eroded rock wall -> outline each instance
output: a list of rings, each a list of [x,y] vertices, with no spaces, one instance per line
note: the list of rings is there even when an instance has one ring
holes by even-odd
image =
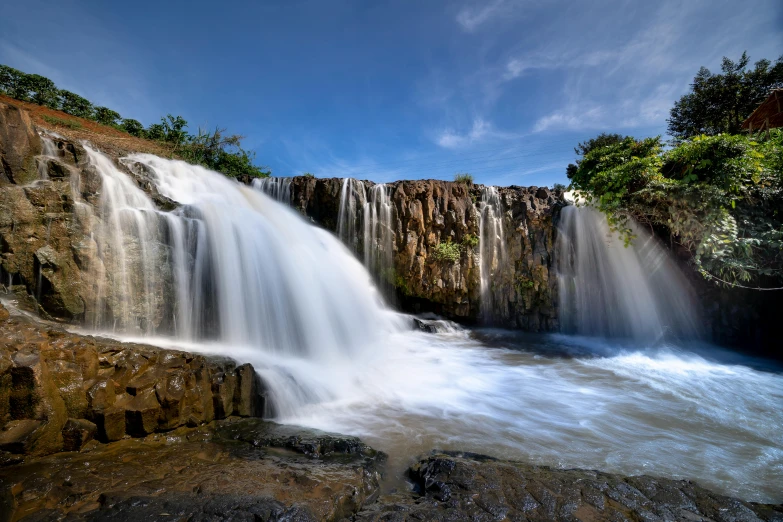
[[[484,320],[489,323],[535,331],[557,330],[557,291],[554,270],[555,221],[562,203],[561,195],[544,188],[507,187],[498,189],[502,210],[505,257],[492,273],[487,310],[482,310],[480,266],[480,212],[483,187],[435,180],[396,181],[388,184],[392,206],[393,250],[393,273],[376,274],[395,287],[398,304],[407,312],[432,311],[454,319],[470,322]],[[297,177],[291,181],[291,204],[320,225],[334,232],[338,229],[343,180]],[[439,259],[436,253],[439,244],[449,242],[459,247],[459,261]],[[357,228],[356,235],[361,235],[363,225],[361,204],[353,206],[357,214],[352,221]],[[374,183],[363,182],[368,188]]]
[[[267,407],[264,387],[251,364],[239,365],[230,359],[211,357],[70,333],[57,326],[43,324],[23,316],[13,316],[0,304],[0,453],[38,455],[77,450],[93,438],[103,442],[115,441],[127,436],[138,437],[187,425],[195,426],[231,416],[261,416]]]

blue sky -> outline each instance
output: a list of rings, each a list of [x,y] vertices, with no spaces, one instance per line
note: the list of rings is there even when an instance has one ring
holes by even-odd
[[[718,71],[721,56],[737,57],[746,49],[754,61],[783,54],[783,2],[779,0],[586,1],[514,0],[454,1],[288,0],[260,2],[138,1],[133,2],[4,0],[0,63],[48,76],[61,86],[149,125],[168,112],[186,117],[192,128],[221,126],[246,136],[245,144],[278,176],[312,172],[319,176],[350,176],[384,182],[404,178],[452,179],[456,172],[471,172],[477,182],[502,185],[547,185],[565,181],[564,168],[574,158],[573,145],[604,130],[641,136],[665,134],[667,112],[702,64]]]

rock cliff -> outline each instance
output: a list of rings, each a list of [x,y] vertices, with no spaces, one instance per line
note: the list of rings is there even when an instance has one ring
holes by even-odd
[[[485,201],[489,187],[433,180],[395,181],[386,185],[390,205],[391,267],[370,266],[382,283],[394,288],[393,296],[406,312],[435,312],[454,319],[470,322],[483,321],[487,323],[535,331],[557,330],[557,301],[554,262],[555,222],[562,203],[561,195],[544,188],[507,187],[498,189],[493,202]],[[338,234],[362,257],[367,258],[361,238],[367,225],[362,216],[366,205],[372,205],[372,182],[357,182],[346,191],[344,179],[297,177],[290,181],[290,203],[320,225]],[[491,231],[485,211],[490,203],[498,221]],[[499,243],[493,256],[486,244],[497,239]],[[486,282],[482,290],[482,256],[484,257]],[[442,250],[451,251],[453,255],[441,255]]]

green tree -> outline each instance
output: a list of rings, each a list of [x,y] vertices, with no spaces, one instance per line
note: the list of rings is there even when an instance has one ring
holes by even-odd
[[[106,107],[101,106],[95,108],[95,120],[99,123],[109,126],[118,126],[121,119],[121,115],[117,112]]]
[[[694,78],[690,92],[679,99],[671,110],[668,122],[668,133],[679,141],[703,134],[710,135],[725,133],[736,134],[740,132],[742,123],[768,95],[772,89],[783,87],[783,56],[779,57],[774,64],[767,59],[759,60],[752,68],[748,68],[749,60],[747,53],[743,53],[740,59],[735,62],[724,56],[721,66],[722,74],[713,74],[707,67],[702,67]]]
[[[10,95],[14,89],[16,79],[21,72],[8,66],[0,64],[0,93]]]
[[[628,137],[617,134],[601,133],[596,137],[579,143],[574,149],[574,151],[578,156],[583,157],[591,151],[595,149],[619,143]],[[575,173],[581,160],[578,158],[574,164],[569,164],[566,169],[567,176],[570,180]]]
[[[144,137],[145,133],[143,125],[137,120],[133,119],[123,119],[120,125],[120,128],[129,134],[133,136],[140,137]]]
[[[58,94],[60,101],[60,107],[63,112],[75,116],[88,119],[94,119],[94,109],[92,104],[86,99],[72,92],[65,90],[59,90]]]
[[[27,87],[29,95],[31,101],[39,105],[43,105],[55,109],[59,108],[59,102],[58,91],[53,81],[40,75],[34,74],[29,74],[24,76],[24,82]]]
[[[198,134],[189,137],[187,142],[183,145],[180,154],[187,161],[202,165],[208,168],[222,173],[227,176],[246,181],[254,178],[271,176],[271,171],[267,168],[254,165],[254,154],[243,149],[241,143],[243,137],[238,135],[225,135],[225,129],[216,128],[212,133],[199,129]]]
[[[166,134],[165,127],[161,124],[157,123],[149,125],[145,132],[146,137],[151,140],[161,141],[165,140]]]
[[[167,117],[161,119],[161,124],[164,130],[164,141],[175,144],[177,146],[183,144],[188,138],[187,128],[188,124],[186,120],[180,116],[173,116],[167,113]]]

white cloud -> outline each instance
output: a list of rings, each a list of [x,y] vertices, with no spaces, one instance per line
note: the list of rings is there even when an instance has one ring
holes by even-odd
[[[460,134],[450,128],[443,131],[437,139],[438,145],[445,148],[455,148],[467,145],[480,140],[492,132],[490,124],[480,118],[475,118],[471,130],[464,134]]]
[[[496,0],[481,7],[465,7],[459,12],[456,18],[457,22],[461,25],[464,30],[468,32],[473,32],[480,26],[502,13],[507,6],[509,0]]]

